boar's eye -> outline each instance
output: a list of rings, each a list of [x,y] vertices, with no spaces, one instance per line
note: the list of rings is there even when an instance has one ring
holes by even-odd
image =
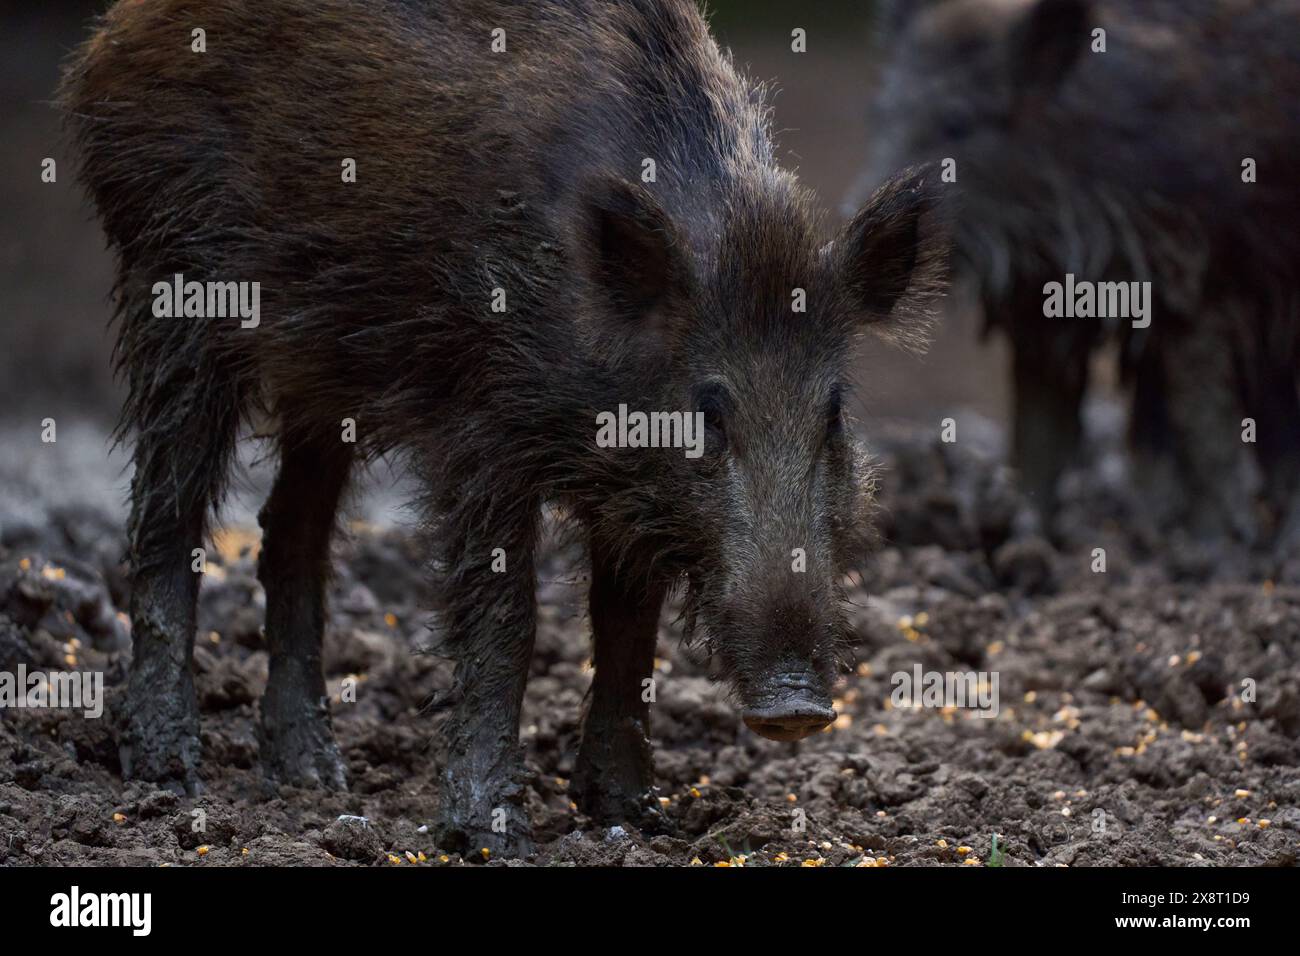
[[[730,405],[730,399],[725,388],[721,383],[711,382],[700,386],[695,390],[694,399],[695,409],[704,415],[704,423],[711,442],[720,450],[726,447],[726,421]]]

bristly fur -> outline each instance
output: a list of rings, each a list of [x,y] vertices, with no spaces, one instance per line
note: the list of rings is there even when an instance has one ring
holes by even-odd
[[[689,0],[449,0],[419,4],[406,0],[139,0],[116,5],[70,66],[61,94],[81,156],[81,171],[118,257],[119,362],[131,384],[121,428],[136,437],[135,567],[171,561],[177,514],[201,517],[219,490],[240,416],[261,405],[312,448],[337,447],[341,421],[355,419],[358,459],[397,451],[419,476],[439,610],[458,672],[446,801],[453,819],[482,812],[475,777],[492,774],[516,807],[520,790],[509,778],[535,620],[534,559],[541,505],[558,502],[587,537],[607,623],[596,623],[599,659],[601,631],[625,627],[650,640],[664,588],[685,577],[727,673],[747,700],[782,666],[831,675],[845,643],[840,578],[869,534],[871,472],[842,418],[839,395],[854,336],[866,328],[915,345],[941,284],[943,243],[932,173],[916,169],[886,186],[833,244],[823,249],[809,195],[775,162],[761,90],[740,78]],[[153,318],[150,285],[179,271],[189,278],[261,282],[262,325]],[[681,449],[600,448],[595,444],[596,414],[619,408],[691,412],[708,401],[712,416],[704,457],[688,460]],[[207,30],[208,53],[187,52],[190,25]],[[794,547],[807,549],[807,574],[790,573]],[[356,159],[357,182],[340,182],[342,158]],[[793,290],[806,290],[807,312],[791,310]],[[506,52],[491,52],[493,30],[505,30]],[[640,182],[646,157],[658,164],[654,182]]]

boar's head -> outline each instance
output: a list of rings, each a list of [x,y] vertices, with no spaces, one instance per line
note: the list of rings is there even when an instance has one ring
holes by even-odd
[[[615,181],[591,189],[583,255],[594,298],[588,346],[598,358],[591,388],[606,378],[603,402],[650,410],[682,410],[703,424],[702,454],[690,456],[683,449],[601,450],[609,475],[609,494],[588,515],[594,536],[630,567],[647,554],[646,574],[669,572],[687,586],[684,617],[688,636],[701,638],[753,730],[771,739],[796,741],[833,721],[830,685],[846,658],[849,631],[843,609],[845,575],[869,544],[874,486],[873,468],[845,415],[854,340],[869,329],[908,346],[924,344],[930,305],[943,286],[946,244],[934,170],[910,170],[884,185],[831,243],[823,245],[803,194],[792,185],[757,184],[732,194],[714,219],[694,223],[689,212],[670,214],[643,188]]]

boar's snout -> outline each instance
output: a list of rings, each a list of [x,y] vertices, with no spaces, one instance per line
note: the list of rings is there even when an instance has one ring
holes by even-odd
[[[747,726],[760,736],[779,741],[796,741],[819,731],[834,721],[837,715],[820,679],[809,676],[780,676],[765,687],[766,694],[762,701],[744,708],[742,715]]]

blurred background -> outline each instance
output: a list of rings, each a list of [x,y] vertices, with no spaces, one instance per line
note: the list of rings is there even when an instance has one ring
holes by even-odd
[[[50,105],[62,61],[88,32],[90,20],[110,4],[104,0],[0,0],[0,237],[0,479],[12,513],[19,499],[62,497],[110,501],[121,491],[123,456],[108,457],[107,433],[116,417],[120,394],[111,372],[111,338],[107,325],[112,266],[99,228],[76,183],[57,114]],[[839,207],[862,169],[870,134],[864,118],[873,79],[870,45],[873,2],[863,0],[716,0],[707,6],[715,34],[747,74],[772,85],[776,138],[784,163],[820,196],[830,230],[841,222]],[[1006,358],[1001,341],[979,345],[977,321],[955,314],[944,321],[930,354],[917,358],[865,340],[858,368],[857,414],[866,431],[913,423],[936,428],[945,415],[978,413],[992,422],[1004,422],[1008,404]],[[39,444],[40,421],[48,416],[57,420],[59,440],[54,447]],[[41,183],[41,163],[47,156],[57,160],[57,183]],[[808,31],[807,53],[791,51],[791,31],[798,26]],[[1001,430],[987,430],[996,445]]]

